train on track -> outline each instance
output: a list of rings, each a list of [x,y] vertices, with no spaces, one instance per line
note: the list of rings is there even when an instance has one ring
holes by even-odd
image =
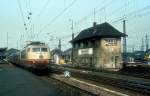
[[[46,43],[36,42],[30,42],[30,43],[26,45],[22,51],[19,51],[15,53],[8,57],[9,61],[10,62],[14,64],[28,69],[32,71],[41,71],[48,70],[48,66],[50,63],[51,59],[50,50],[48,46],[49,45],[44,44]]]

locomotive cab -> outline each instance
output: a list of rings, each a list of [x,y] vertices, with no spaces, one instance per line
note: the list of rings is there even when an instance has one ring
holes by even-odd
[[[48,64],[50,64],[50,57],[51,59],[50,54],[50,50],[47,44],[46,46],[44,43],[39,43],[35,42],[37,43],[28,44],[22,52],[21,50],[20,59],[20,65],[21,63],[23,67],[24,66],[28,68],[41,70],[46,69],[48,68]]]

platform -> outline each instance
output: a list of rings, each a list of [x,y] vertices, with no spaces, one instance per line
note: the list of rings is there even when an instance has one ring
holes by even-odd
[[[49,86],[49,84],[46,84],[48,83],[40,79],[36,76],[27,71],[16,67],[10,64],[0,64],[0,96],[61,96],[61,94],[58,94],[57,90],[52,87],[54,86]]]

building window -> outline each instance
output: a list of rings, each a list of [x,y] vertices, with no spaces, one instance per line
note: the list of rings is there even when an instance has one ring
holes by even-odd
[[[99,44],[100,45],[98,40],[92,40],[92,42],[91,42],[94,48],[99,48]]]
[[[111,39],[107,39],[106,41],[106,45],[109,46],[113,46],[117,45],[117,39],[109,38]]]
[[[76,44],[74,44],[76,43],[72,44],[72,47],[75,48]]]
[[[80,46],[81,49],[82,47],[83,49],[84,45],[81,41]]]
[[[86,48],[88,47],[88,42],[86,40],[83,44],[83,47]]]
[[[95,44],[95,48],[99,48],[99,42],[100,41],[96,40],[94,46]]]
[[[75,48],[78,48],[79,46],[79,44],[77,42],[75,45]]]
[[[88,41],[88,48],[92,47],[92,45],[91,41]]]

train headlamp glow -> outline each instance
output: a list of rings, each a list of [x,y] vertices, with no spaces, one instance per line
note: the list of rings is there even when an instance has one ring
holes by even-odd
[[[39,58],[42,59],[43,57],[43,55],[40,55]]]

